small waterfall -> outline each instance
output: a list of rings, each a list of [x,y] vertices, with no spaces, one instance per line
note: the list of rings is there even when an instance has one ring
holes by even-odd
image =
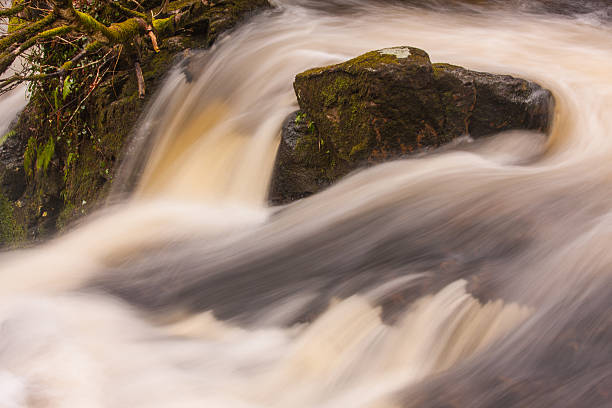
[[[255,17],[206,51],[198,51],[172,71],[145,115],[125,159],[118,184],[135,187],[135,193],[125,200],[119,186],[115,201],[73,231],[38,248],[4,254],[0,260],[0,407],[211,407],[230,408],[297,407],[594,407],[609,404],[612,276],[612,172],[611,107],[612,31],[597,15],[565,16],[477,6],[461,9],[418,8],[402,2],[276,0],[276,8]],[[434,62],[448,62],[483,71],[512,74],[534,80],[553,90],[558,104],[550,137],[516,130],[476,142],[465,141],[435,154],[378,165],[355,173],[325,191],[280,209],[267,207],[266,196],[282,121],[296,106],[291,83],[295,74],[311,67],[336,63],[369,50],[407,44],[427,50]]]

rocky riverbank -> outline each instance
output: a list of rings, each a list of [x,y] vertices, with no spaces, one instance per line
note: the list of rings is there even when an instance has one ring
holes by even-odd
[[[69,222],[92,211],[107,194],[113,181],[115,166],[131,131],[148,101],[170,68],[192,48],[205,48],[211,46],[221,34],[235,27],[239,22],[255,13],[271,7],[267,0],[212,1],[211,7],[196,24],[187,27],[181,35],[162,41],[159,53],[144,48],[141,62],[147,93],[144,99],[138,97],[137,81],[133,69],[129,66],[124,67],[119,59],[114,71],[101,78],[94,89],[81,89],[82,94],[73,99],[81,101],[76,110],[74,105],[63,109],[62,90],[53,96],[54,87],[35,93],[8,135],[0,135],[0,247],[20,245],[25,242],[42,239],[65,227]],[[189,2],[174,1],[169,4],[169,12],[191,6]]]

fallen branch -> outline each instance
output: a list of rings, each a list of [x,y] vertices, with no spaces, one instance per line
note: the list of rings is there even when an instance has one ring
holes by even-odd
[[[140,63],[137,60],[134,65],[135,67],[135,71],[137,79],[138,86],[138,90],[139,98],[144,98],[145,94],[145,83]]]
[[[11,17],[16,15],[25,9],[25,5],[26,4],[23,3],[16,5],[11,8],[0,8],[0,17]]]

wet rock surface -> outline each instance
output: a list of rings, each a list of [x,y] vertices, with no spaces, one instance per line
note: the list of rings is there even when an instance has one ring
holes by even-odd
[[[497,75],[472,71],[451,64],[432,64],[426,52],[412,47],[396,47],[371,52],[337,65],[313,69],[297,75],[293,84],[301,111],[289,117],[283,127],[283,133],[273,177],[270,198],[273,203],[285,203],[313,194],[357,168],[406,156],[412,153],[441,146],[461,136],[482,137],[513,129],[524,129],[548,132],[555,103],[552,94],[536,83],[506,75]]]

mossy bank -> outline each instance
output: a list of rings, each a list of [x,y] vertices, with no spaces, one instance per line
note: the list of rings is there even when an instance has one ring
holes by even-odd
[[[67,78],[62,82],[57,81],[30,87],[30,101],[8,134],[0,137],[0,248],[43,239],[63,228],[76,218],[93,210],[107,194],[113,182],[115,167],[129,134],[147,103],[171,66],[192,48],[205,48],[211,46],[221,34],[234,27],[242,20],[271,6],[267,0],[234,0],[230,1],[215,1],[196,23],[189,26],[180,35],[166,39],[161,43],[159,53],[147,48],[140,57],[147,92],[145,98],[139,98],[137,80],[133,69],[120,58],[105,72],[83,72],[83,78]],[[190,6],[190,1],[176,1],[169,4],[169,11]],[[47,58],[54,58],[53,52],[64,53],[61,57],[66,58],[70,51],[58,45],[57,51],[49,50]]]

